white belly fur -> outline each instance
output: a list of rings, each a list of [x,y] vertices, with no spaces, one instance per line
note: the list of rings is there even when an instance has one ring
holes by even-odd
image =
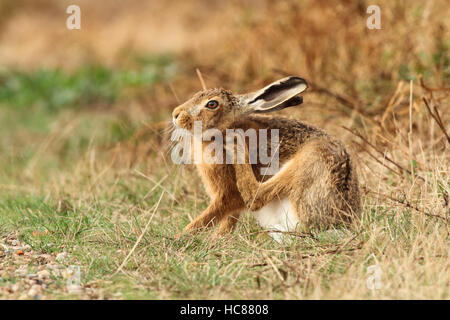
[[[268,230],[275,230],[283,232],[290,231],[295,231],[296,226],[299,221],[288,199],[286,198],[279,200],[274,200],[272,201],[264,207],[256,211],[253,211],[252,213],[262,227]],[[270,234],[275,241],[281,242],[284,234],[277,232],[272,232],[268,234]]]

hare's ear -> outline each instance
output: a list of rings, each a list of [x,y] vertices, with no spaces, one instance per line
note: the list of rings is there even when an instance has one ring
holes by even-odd
[[[303,99],[298,95],[308,88],[308,84],[303,78],[291,76],[292,77],[287,77],[274,82],[258,91],[241,96],[243,107],[243,113],[258,113],[276,111],[288,107],[297,105],[302,103]]]

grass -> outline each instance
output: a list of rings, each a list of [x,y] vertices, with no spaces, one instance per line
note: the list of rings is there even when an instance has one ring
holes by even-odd
[[[65,265],[79,265],[82,271],[82,281],[85,286],[97,285],[102,298],[186,299],[233,298],[253,299],[280,298],[374,298],[448,298],[448,238],[446,225],[433,217],[427,217],[405,208],[366,202],[360,234],[349,234],[333,237],[324,232],[311,237],[298,238],[284,245],[273,242],[247,215],[232,236],[217,239],[209,232],[193,237],[173,238],[188,223],[188,219],[205,207],[207,199],[198,182],[193,189],[192,181],[199,181],[194,172],[170,166],[158,169],[146,167],[145,162],[130,169],[111,162],[108,155],[121,139],[114,138],[116,127],[109,125],[119,120],[96,113],[87,115],[82,111],[72,114],[81,125],[70,134],[60,137],[61,141],[48,143],[44,136],[33,135],[34,146],[28,145],[28,156],[8,155],[20,161],[10,161],[7,172],[3,172],[2,194],[0,204],[0,225],[3,232],[15,232],[37,252],[52,254],[67,250],[70,258]],[[371,254],[375,255],[383,271],[383,283],[388,287],[379,291],[366,289],[367,269],[375,261],[366,260]],[[120,272],[116,272],[143,231],[163,191],[162,199],[148,229]],[[75,297],[65,291],[65,281],[55,278],[56,287],[46,291],[47,297],[66,298]],[[24,116],[13,137],[38,128]],[[53,123],[66,120],[62,110],[58,116],[47,113]],[[97,130],[103,133],[104,137],[89,138]],[[48,145],[45,154],[39,152],[42,147],[37,141]],[[421,290],[416,290],[417,281],[411,273],[420,278]],[[405,274],[411,278],[403,278],[406,270],[413,265],[414,269]],[[163,180],[164,189],[154,182]],[[151,180],[145,177],[143,172],[151,174]],[[13,111],[21,115],[21,109]],[[29,176],[23,174],[30,170]]]
[[[27,69],[1,68],[0,76],[0,234],[14,235],[31,246],[33,254],[69,253],[61,267],[76,265],[81,268],[82,294],[68,293],[64,276],[52,275],[52,282],[41,294],[41,298],[206,299],[393,299],[449,299],[450,276],[449,267],[449,143],[423,103],[422,96],[438,111],[447,129],[450,114],[448,97],[449,71],[448,43],[440,1],[426,9],[420,2],[408,7],[401,3],[385,6],[389,14],[383,15],[383,28],[395,27],[395,32],[366,32],[364,18],[355,7],[326,10],[321,5],[306,1],[279,2],[266,4],[271,15],[242,8],[230,28],[232,37],[224,37],[221,45],[187,54],[159,55],[133,55],[110,66],[94,60],[71,69],[58,66]],[[313,83],[302,106],[280,114],[314,123],[344,140],[358,161],[363,197],[363,216],[355,230],[319,231],[293,238],[282,244],[275,243],[248,214],[244,215],[232,235],[216,238],[213,230],[175,240],[175,235],[208,205],[208,197],[194,168],[175,166],[170,159],[169,140],[163,129],[172,109],[200,87],[195,77],[196,66],[202,71],[208,86],[222,86],[241,92],[255,89],[287,72],[302,75]],[[14,272],[24,265],[31,274],[41,266],[37,258],[23,259],[13,254],[2,258],[0,254],[0,298],[33,298],[25,294],[29,287],[14,293],[1,290],[23,280]],[[370,290],[366,284],[374,264],[381,269],[381,290]],[[426,11],[434,19],[413,33],[409,27],[421,22]],[[98,48],[86,39],[85,45],[93,52]],[[413,80],[413,96],[410,102],[410,80]],[[350,128],[361,137],[344,130],[341,126]],[[299,16],[305,10],[311,14]]]
[[[9,230],[20,230],[21,237],[37,251],[48,253],[60,251],[61,247],[68,248],[70,259],[66,265],[81,265],[83,284],[87,286],[96,283],[102,289],[105,298],[115,298],[118,292],[122,298],[174,298],[178,299],[193,298],[251,298],[347,298],[358,292],[358,298],[398,298],[402,291],[410,292],[401,298],[413,297],[418,298],[432,297],[446,299],[448,294],[445,283],[447,275],[444,266],[448,258],[445,251],[445,227],[436,225],[432,219],[421,219],[407,211],[397,213],[397,217],[390,216],[391,208],[386,208],[386,216],[381,209],[372,217],[368,216],[361,235],[330,239],[325,233],[313,238],[297,239],[286,245],[279,245],[267,237],[258,235],[259,228],[252,222],[240,225],[236,233],[229,237],[217,239],[208,234],[174,240],[173,235],[188,222],[185,216],[174,217],[168,200],[163,198],[160,209],[133,254],[123,268],[123,272],[114,273],[137,240],[150,216],[155,198],[137,204],[93,196],[74,204],[66,203],[62,206],[54,199],[35,196],[24,196],[4,200],[0,209],[2,215],[1,224]],[[372,253],[379,259],[378,263],[384,272],[382,282],[386,287],[378,292],[365,289],[365,282],[368,277],[365,269],[375,261],[365,261]],[[64,292],[64,281],[60,286],[47,292],[48,297],[69,297]],[[411,276],[411,272],[420,277],[422,284],[419,291],[413,291],[418,281]],[[34,230],[49,231],[45,236],[33,236]],[[422,244],[424,238],[438,246]],[[404,273],[414,260],[414,270]],[[118,210],[123,212],[119,220],[115,214]]]

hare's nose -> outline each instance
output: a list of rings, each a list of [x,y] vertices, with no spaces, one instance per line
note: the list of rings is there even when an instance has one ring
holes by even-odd
[[[178,117],[180,113],[180,111],[176,110],[174,110],[172,115],[174,120],[176,120]]]

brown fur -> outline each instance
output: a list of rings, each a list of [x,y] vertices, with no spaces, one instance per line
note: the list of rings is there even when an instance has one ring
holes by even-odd
[[[173,110],[174,123],[179,126],[192,131],[193,121],[202,121],[203,129],[216,128],[225,133],[225,129],[279,129],[280,144],[279,149],[280,171],[272,177],[265,177],[260,174],[261,163],[252,165],[247,162],[243,164],[213,164],[201,163],[196,166],[211,198],[211,203],[206,210],[186,227],[187,232],[196,230],[219,223],[218,233],[223,234],[231,232],[234,228],[242,210],[248,208],[253,211],[262,208],[274,199],[287,197],[293,205],[301,223],[305,228],[316,227],[328,227],[343,222],[348,223],[360,215],[360,198],[358,181],[354,165],[348,153],[342,144],[323,131],[299,121],[278,117],[273,117],[245,114],[249,111],[242,97],[222,89],[211,89],[197,93],[193,98]],[[219,101],[219,107],[213,111],[203,107],[211,99]],[[203,141],[203,148],[208,145]]]

